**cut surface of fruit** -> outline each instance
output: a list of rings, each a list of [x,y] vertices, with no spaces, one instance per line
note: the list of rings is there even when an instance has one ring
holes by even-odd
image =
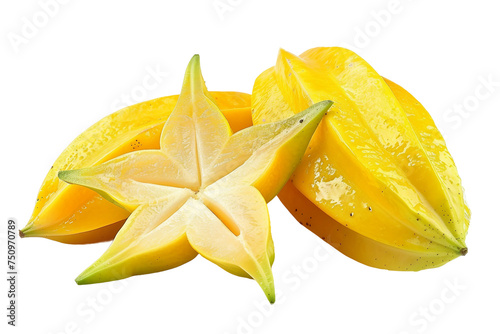
[[[233,274],[255,279],[271,303],[275,300],[274,283],[271,270],[274,254],[266,202],[276,195],[289,178],[302,156],[317,126],[331,105],[329,101],[320,102],[290,118],[279,122],[246,128],[234,134],[227,120],[219,110],[205,86],[199,65],[199,56],[194,56],[187,69],[181,94],[161,133],[159,149],[128,153],[93,167],[58,172],[59,178],[69,183],[84,186],[97,192],[110,201],[132,213],[118,233],[110,248],[92,265],[77,278],[77,283],[84,284],[103,282],[170,269],[189,261],[199,254]]]
[[[416,99],[399,86],[383,78],[357,54],[342,48],[315,48],[296,56],[284,50],[280,51],[276,65],[262,73],[255,82],[252,97],[252,117],[255,125],[287,118],[316,102],[327,99],[333,101],[332,107],[317,129],[302,160],[279,197],[292,214],[308,228],[345,254],[361,262],[374,267],[396,270],[419,270],[439,266],[467,252],[465,238],[470,219],[457,170],[442,137],[428,113]]]
[[[128,210],[104,200],[102,196],[91,189],[76,185],[70,185],[59,180],[57,175],[60,170],[83,168],[94,166],[129,152],[152,149],[159,149],[160,135],[166,120],[173,110],[178,99],[176,95],[143,102],[123,109],[99,121],[75,139],[56,160],[46,177],[39,192],[35,208],[27,226],[21,230],[22,237],[43,237],[70,244],[81,244],[112,240],[119,228],[130,214]],[[250,94],[234,92],[210,92],[214,101],[228,120],[232,130],[235,132],[251,125]]]

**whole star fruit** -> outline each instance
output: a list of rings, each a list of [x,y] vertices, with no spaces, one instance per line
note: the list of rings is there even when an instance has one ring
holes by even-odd
[[[465,241],[470,219],[470,211],[464,200],[464,193],[456,167],[441,135],[428,112],[413,96],[396,84],[382,77],[366,62],[354,52],[338,47],[312,48],[299,56],[280,50],[276,65],[262,73],[255,81],[252,96],[252,117],[255,125],[287,118],[318,101],[329,99],[334,104],[317,129],[301,162],[279,195],[282,202],[300,223],[344,254],[366,265],[389,270],[414,271],[438,267],[468,252]]]
[[[181,94],[174,109],[165,124],[160,137],[160,149],[128,153],[94,167],[58,172],[59,178],[69,183],[82,185],[94,190],[131,213],[108,250],[76,279],[78,285],[103,282],[170,269],[186,263],[199,254],[232,274],[255,279],[272,304],[275,300],[274,282],[271,269],[274,252],[266,203],[276,195],[286,182],[302,157],[311,137],[322,118],[331,105],[331,101],[322,101],[288,119],[264,125],[250,127],[233,134],[227,121],[206,89],[199,65],[199,58],[196,54],[188,65]]]
[[[122,109],[102,119],[77,137],[58,157],[44,180],[38,195],[35,208],[29,222],[20,233],[22,237],[42,237],[69,244],[85,244],[112,240],[131,213],[103,199],[103,197],[94,191],[84,187],[60,182],[56,174],[61,170],[84,168],[94,166],[129,152],[148,149],[159,149],[159,138],[164,124],[178,100],[178,94],[143,102]],[[211,92],[213,98],[235,132],[252,125],[250,110],[250,94],[235,92]]]

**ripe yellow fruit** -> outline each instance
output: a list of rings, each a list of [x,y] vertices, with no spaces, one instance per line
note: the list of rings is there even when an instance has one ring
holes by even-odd
[[[160,148],[128,153],[93,167],[59,172],[59,178],[69,183],[81,185],[97,191],[106,199],[132,213],[105,254],[76,279],[79,284],[97,283],[170,269],[189,261],[199,254],[235,275],[255,278],[272,304],[275,300],[274,283],[271,269],[274,253],[266,202],[271,200],[285,184],[303,155],[312,135],[331,104],[329,101],[322,101],[288,119],[273,123],[250,127],[233,134],[229,124],[206,89],[200,68],[198,56],[194,56],[187,68],[182,91],[175,107],[164,126],[159,140]]]
[[[437,267],[467,252],[465,240],[471,214],[464,201],[462,185],[452,158],[442,137],[428,113],[418,101],[401,87],[383,78],[357,54],[342,48],[315,48],[305,52],[298,57],[281,49],[276,65],[262,73],[256,80],[252,95],[252,117],[255,125],[270,122],[289,117],[317,101],[328,99],[334,103],[314,135],[303,159],[279,197],[291,213],[305,226],[346,255],[369,266],[393,270],[418,270]]]
[[[178,99],[177,95],[143,102],[120,110],[102,119],[80,135],[65,149],[55,162],[44,180],[38,195],[35,208],[27,226],[21,230],[21,237],[43,237],[61,242],[73,244],[84,244],[112,240],[130,214],[129,212],[103,199],[101,195],[87,188],[75,185],[69,185],[58,180],[57,173],[61,170],[74,169],[94,166],[126,153],[146,149],[158,149],[161,131],[165,122],[174,108]],[[235,92],[211,92],[214,100],[228,120],[233,131],[238,131],[251,125],[250,104],[250,94]]]

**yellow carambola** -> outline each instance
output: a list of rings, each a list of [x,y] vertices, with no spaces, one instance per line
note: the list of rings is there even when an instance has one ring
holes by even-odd
[[[57,177],[57,173],[61,170],[82,168],[94,166],[126,153],[146,149],[158,149],[161,131],[165,122],[174,108],[178,98],[174,95],[143,102],[120,110],[102,119],[80,135],[65,149],[55,162],[44,180],[38,195],[35,208],[27,226],[20,231],[23,237],[42,237],[70,244],[81,244],[112,240],[131,213],[105,200],[102,196],[87,188],[62,182]],[[238,131],[251,125],[250,106],[250,94],[235,92],[211,92],[213,99],[229,122],[233,131]]]
[[[280,199],[299,222],[349,257],[370,266],[393,270],[418,270],[437,267],[467,252],[465,240],[471,214],[464,201],[462,185],[455,165],[442,137],[428,113],[418,101],[401,87],[383,78],[359,56],[349,50],[331,47],[310,49],[298,57],[284,50],[280,51],[276,65],[262,73],[255,81],[252,97],[252,117],[255,125],[289,117],[315,102],[328,99],[334,103],[315,133],[301,162],[288,183],[279,195]]]
[[[97,191],[105,198],[132,213],[105,254],[76,279],[79,284],[97,283],[170,269],[189,261],[199,254],[235,275],[255,278],[271,303],[275,301],[274,282],[271,270],[274,254],[266,203],[276,195],[286,182],[299,162],[316,128],[331,105],[331,101],[322,101],[287,119],[278,122],[250,127],[233,134],[230,125],[206,89],[199,64],[199,58],[196,54],[188,65],[181,94],[161,133],[158,149],[127,153],[94,167],[59,172],[58,177],[68,183],[81,185]]]

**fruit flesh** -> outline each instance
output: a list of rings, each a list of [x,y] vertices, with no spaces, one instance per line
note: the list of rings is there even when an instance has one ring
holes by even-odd
[[[89,167],[99,164],[126,153],[139,150],[158,149],[161,131],[166,120],[177,102],[178,96],[169,96],[137,104],[123,109],[103,119],[87,130],[74,140],[56,161],[46,177],[39,192],[35,209],[29,222],[21,232],[22,236],[30,237],[34,236],[43,237],[62,242],[80,244],[112,240],[119,228],[130,214],[130,212],[107,201],[91,189],[75,185],[69,185],[58,181],[57,174],[59,170]],[[236,132],[251,125],[250,108],[250,96],[244,93],[230,92],[212,92],[213,99],[229,119],[232,130]]]
[[[181,95],[161,133],[159,149],[128,153],[99,165],[87,168],[58,172],[59,178],[69,183],[81,185],[99,192],[103,197],[132,212],[106,253],[76,279],[79,284],[97,283],[170,269],[189,261],[198,253],[234,275],[255,278],[272,304],[275,298],[271,265],[274,258],[274,252],[266,203],[281,189],[302,156],[314,131],[331,104],[327,101],[318,103],[291,118],[275,123],[247,128],[233,134],[228,122],[206,89],[199,67],[199,59],[195,55],[188,66]]]
[[[305,225],[323,238],[333,240],[329,227],[335,225],[332,221],[352,231],[339,248],[340,243],[332,242],[333,246],[361,262],[373,266],[396,270],[418,270],[440,265],[462,254],[466,249],[464,242],[469,219],[456,169],[439,133],[427,112],[411,95],[394,84],[387,82],[357,55],[342,48],[316,48],[305,52],[299,57],[281,50],[276,66],[261,74],[255,83],[252,98],[253,121],[258,124],[287,117],[315,101],[327,98],[335,103],[318,128],[301,163],[279,197],[295,216],[295,209],[305,215],[315,207],[324,213],[312,222]],[[364,254],[376,244],[384,245],[385,262],[374,263]],[[296,190],[301,194],[300,200],[293,201],[291,193],[297,195]],[[370,239],[370,246],[358,247],[361,239],[365,245]],[[391,260],[393,256],[401,262]]]

